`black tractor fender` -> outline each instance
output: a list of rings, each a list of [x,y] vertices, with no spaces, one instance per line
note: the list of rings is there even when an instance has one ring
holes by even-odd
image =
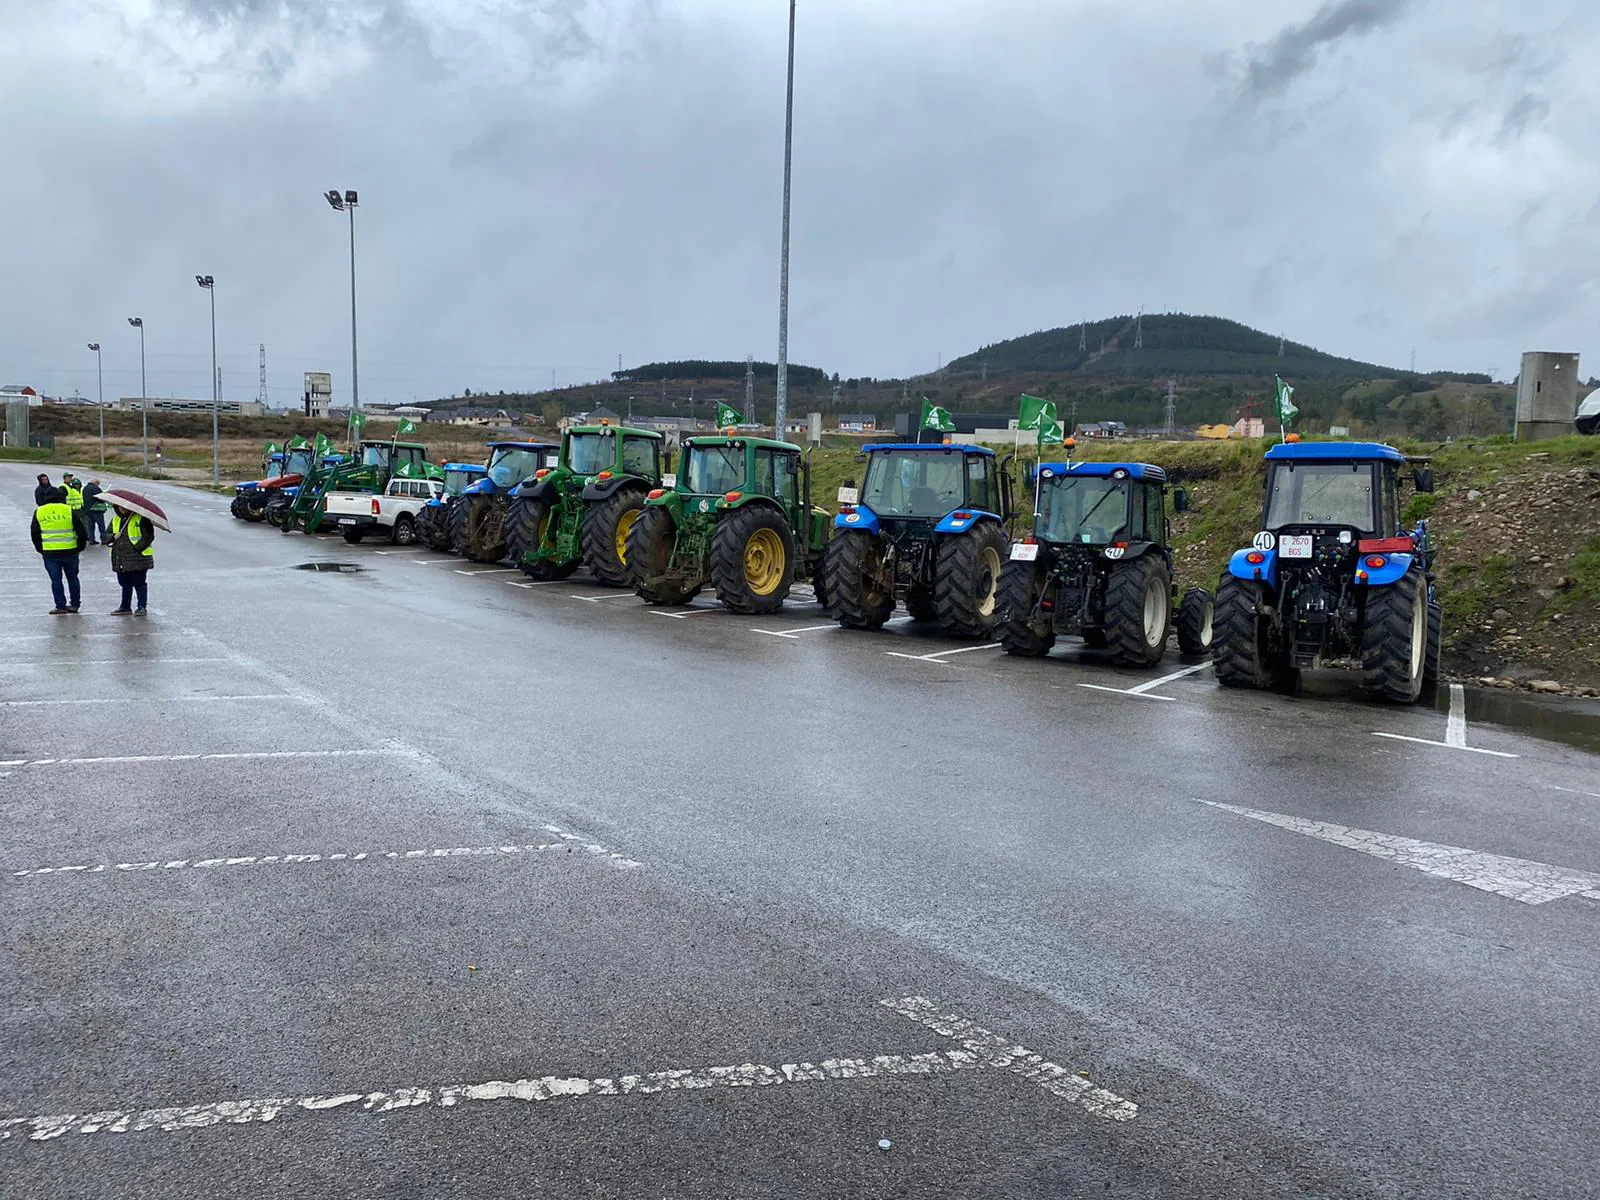
[[[547,481],[534,482],[528,481],[521,484],[515,489],[516,497],[524,500],[540,502],[552,507],[559,501],[560,495],[554,483]]]
[[[644,478],[634,475],[616,475],[609,479],[593,481],[585,486],[581,495],[582,501],[589,502],[605,500],[618,491],[626,487],[633,487],[646,491],[650,486]]]

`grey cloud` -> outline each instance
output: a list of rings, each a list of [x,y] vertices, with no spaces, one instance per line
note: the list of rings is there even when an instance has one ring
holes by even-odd
[[[1504,114],[1497,139],[1502,142],[1515,140],[1525,134],[1531,127],[1540,123],[1550,114],[1550,102],[1543,96],[1527,91],[1517,98]]]
[[[1312,68],[1320,52],[1340,40],[1370,32],[1395,20],[1408,8],[1413,0],[1329,0],[1305,23],[1286,27],[1267,44],[1254,49],[1245,65],[1244,94],[1247,99],[1261,99],[1282,91]]]

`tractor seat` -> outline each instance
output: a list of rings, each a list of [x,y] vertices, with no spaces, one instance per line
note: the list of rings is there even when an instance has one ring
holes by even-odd
[[[924,516],[938,515],[942,509],[938,493],[933,489],[923,486],[910,489],[908,496],[908,507],[913,515]]]

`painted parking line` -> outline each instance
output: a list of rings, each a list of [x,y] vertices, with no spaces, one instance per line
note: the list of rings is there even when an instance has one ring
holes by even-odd
[[[110,631],[73,631],[63,628],[60,632],[45,634],[18,634],[0,635],[0,642],[19,641],[45,641],[64,642],[90,638],[97,639],[117,638],[122,639],[160,636],[171,633],[167,630],[134,630],[122,629]]]
[[[720,607],[703,607],[674,612],[667,611],[657,608],[648,609],[654,615],[679,619],[700,615],[719,613],[726,614],[726,610]]]
[[[0,708],[78,705],[99,705],[135,703],[152,706],[167,703],[218,702],[291,700],[298,702],[302,698],[286,693],[250,695],[197,695],[158,697],[149,696],[19,700],[0,701]]]
[[[51,766],[109,765],[125,765],[212,761],[258,760],[364,757],[413,757],[404,750],[388,749],[356,749],[352,750],[315,750],[236,752],[76,757],[0,760],[0,768],[21,768]]]
[[[1206,662],[1167,675],[1130,688],[1117,688],[1106,685],[1087,683],[1079,683],[1080,687],[1147,699],[1166,701],[1175,698],[1153,694],[1153,689],[1210,668],[1212,663]]]
[[[1412,743],[1512,759],[1519,758],[1519,754],[1467,746],[1455,746],[1446,741],[1442,741],[1379,731],[1373,731],[1372,736]]]
[[[998,1069],[1012,1073],[1100,1118],[1123,1123],[1137,1118],[1137,1105],[987,1029],[941,1009],[933,1000],[917,996],[882,1001],[883,1006],[958,1045],[921,1053],[825,1058],[768,1065],[752,1062],[593,1077],[547,1075],[527,1078],[286,1097],[229,1100],[160,1108],[130,1108],[0,1119],[0,1140],[54,1141],[72,1133],[74,1142],[87,1135],[186,1131],[274,1122],[281,1124],[359,1112],[379,1114],[420,1107],[450,1112],[471,1104],[500,1102],[539,1103],[594,1098],[896,1078],[942,1076],[965,1071]]]
[[[632,591],[624,592],[619,591],[605,594],[592,596],[575,593],[565,593],[570,598],[591,603],[598,603],[611,600],[638,600],[637,596]]]
[[[822,624],[781,631],[770,630],[752,626],[752,631],[769,636],[797,640],[799,634],[840,628],[835,621],[827,624]]]
[[[556,836],[556,841],[518,844],[353,852],[347,851],[224,856],[196,859],[138,860],[17,869],[9,872],[11,878],[26,878],[188,870],[211,870],[220,868],[333,864],[375,863],[466,858],[506,859],[552,852],[577,852],[600,858],[621,871],[642,867],[641,862],[554,826],[544,826],[543,831]]]
[[[988,644],[958,647],[953,649],[920,655],[915,655],[892,651],[884,651],[886,655],[915,661],[932,662],[944,665],[952,665],[945,662],[946,657],[953,655],[1001,648],[1002,644],[997,642]]]
[[[532,588],[566,583],[566,580],[538,580],[532,581],[502,580],[503,583],[520,588]]]
[[[520,573],[520,568],[492,568],[484,570],[472,570],[458,569],[453,572],[459,575],[470,576],[491,575],[513,573]]]
[[[1600,900],[1600,876],[1550,864],[1270,812],[1251,809],[1213,801],[1199,801],[1205,805],[1403,865],[1439,878],[1456,882],[1526,904],[1538,905],[1575,895]]]

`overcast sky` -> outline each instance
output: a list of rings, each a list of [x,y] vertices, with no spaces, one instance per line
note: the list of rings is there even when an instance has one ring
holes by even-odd
[[[0,382],[94,394],[93,340],[104,343],[107,395],[138,394],[138,340],[126,317],[146,319],[150,394],[209,395],[208,313],[195,273],[215,275],[224,393],[245,399],[257,392],[256,345],[265,341],[274,403],[297,401],[303,370],[331,370],[338,403],[349,397],[348,227],[321,196],[328,187],[355,188],[363,400],[374,402],[597,379],[624,359],[776,357],[786,0],[0,0],[6,75],[0,98]],[[1219,314],[1359,359],[1512,375],[1521,349],[1579,350],[1599,374],[1600,4],[1578,0],[799,0],[790,359],[848,375],[902,376],[1008,336],[1138,309]]]

